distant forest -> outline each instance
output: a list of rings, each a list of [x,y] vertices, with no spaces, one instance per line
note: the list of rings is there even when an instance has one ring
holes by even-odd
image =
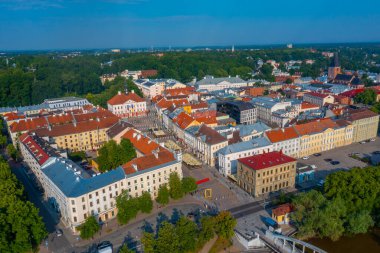
[[[106,73],[117,73],[126,70],[154,69],[158,70],[158,77],[167,78],[173,78],[186,83],[196,78],[200,79],[207,75],[212,75],[217,77],[238,75],[245,79],[252,78],[252,71],[257,70],[257,59],[265,61],[271,59],[281,63],[291,60],[301,60],[314,59],[316,64],[310,65],[303,63],[300,70],[303,76],[309,76],[316,77],[328,67],[330,60],[321,55],[321,51],[328,51],[335,52],[339,50],[339,57],[343,69],[355,70],[360,69],[375,72],[380,72],[380,68],[371,63],[380,63],[380,48],[374,45],[368,46],[360,48],[337,47],[333,48],[322,48],[312,51],[308,48],[244,50],[232,52],[228,51],[202,51],[180,52],[165,52],[163,56],[158,56],[153,53],[111,53],[97,54],[85,52],[78,56],[71,57],[62,52],[41,54],[14,54],[9,56],[5,55],[0,56],[0,106],[22,106],[41,103],[44,99],[69,95],[89,97],[106,92],[110,85],[103,86],[100,81],[99,76]],[[259,74],[258,78],[264,78],[271,81],[273,77]],[[112,61],[111,66],[103,64]],[[285,68],[282,63],[280,68]]]

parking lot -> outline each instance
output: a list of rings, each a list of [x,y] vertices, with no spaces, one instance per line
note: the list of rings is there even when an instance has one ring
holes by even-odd
[[[347,146],[335,149],[321,153],[321,156],[317,156],[311,155],[309,159],[305,160],[301,158],[298,162],[310,165],[316,165],[316,179],[318,180],[323,179],[329,174],[333,172],[341,170],[350,169],[354,167],[365,167],[369,165],[354,158],[349,157],[349,154],[358,153],[358,156],[372,156],[374,151],[380,150],[380,138],[378,138],[373,142],[368,142],[364,144],[357,143]],[[332,166],[331,162],[325,161],[325,159],[330,159],[333,161],[337,161],[340,163]]]

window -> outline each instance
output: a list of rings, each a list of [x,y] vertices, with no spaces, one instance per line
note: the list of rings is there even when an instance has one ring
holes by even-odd
[[[97,204],[99,204],[99,199],[96,200]]]
[[[105,193],[105,189],[103,189],[102,192]]]
[[[98,192],[96,192],[96,196],[98,196]]]
[[[86,210],[86,206],[84,205],[82,206],[83,210]]]
[[[90,207],[94,206],[93,205],[93,202],[90,202]]]
[[[75,201],[73,200],[71,200],[71,204],[74,205],[75,203]]]
[[[77,219],[74,215],[73,220],[74,218],[74,222],[77,222]]]
[[[84,219],[87,219],[87,214],[85,212],[84,217]]]
[[[83,196],[82,198],[82,202],[85,202],[85,198]]]
[[[72,208],[73,213],[77,212],[76,211],[76,209],[74,208]]]
[[[109,194],[110,198],[112,198],[112,193]]]

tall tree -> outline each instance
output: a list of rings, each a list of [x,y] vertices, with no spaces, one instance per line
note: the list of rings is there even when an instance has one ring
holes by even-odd
[[[159,186],[158,194],[156,199],[157,203],[162,204],[160,205],[165,205],[169,203],[169,200],[170,194],[166,184]]]
[[[190,177],[184,177],[182,180],[182,191],[185,193],[189,193],[194,191],[197,190],[197,186],[196,181],[194,178]]]
[[[195,250],[197,243],[198,232],[198,228],[196,224],[187,218],[183,216],[177,221],[175,228],[175,232],[176,234],[179,238],[179,252],[191,252]]]
[[[157,240],[156,241],[156,251],[154,252],[161,253],[165,253],[169,252],[173,253],[177,253],[182,252],[179,250],[180,240],[181,239],[176,233],[176,231],[174,226],[166,221],[164,221],[161,226],[158,232]]]
[[[170,174],[169,179],[169,185],[170,197],[174,199],[179,199],[183,197],[183,193],[181,180],[176,172],[174,172]]]
[[[139,209],[144,213],[149,213],[151,212],[153,208],[153,204],[151,196],[149,192],[143,192],[141,196],[138,198],[139,204]]]

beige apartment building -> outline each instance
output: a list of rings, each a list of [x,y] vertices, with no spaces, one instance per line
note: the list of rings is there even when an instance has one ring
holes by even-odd
[[[285,155],[278,151],[274,151],[240,159],[238,160],[237,171],[237,178],[239,186],[254,197],[258,197],[258,196],[290,187],[294,187],[295,183],[296,167],[296,159]]]
[[[359,142],[371,139],[376,137],[378,132],[379,120],[379,115],[371,110],[364,108],[359,109],[349,109],[344,112],[342,118],[352,124],[353,128],[353,142]]]

